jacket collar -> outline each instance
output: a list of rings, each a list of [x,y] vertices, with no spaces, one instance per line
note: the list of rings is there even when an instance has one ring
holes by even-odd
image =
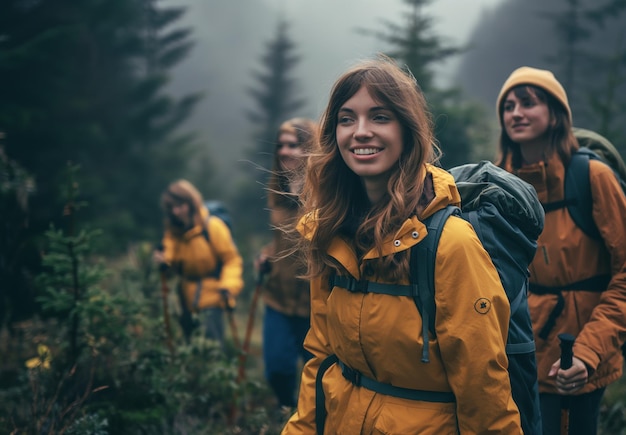
[[[538,199],[544,204],[560,200],[564,198],[564,177],[565,171],[564,166],[557,153],[554,153],[543,161],[523,166],[514,172],[516,175],[533,186],[537,193]]]
[[[421,220],[416,216],[412,216],[406,220],[396,232],[385,240],[382,247],[382,255],[385,256],[408,249],[423,239],[427,234],[426,228],[422,221],[439,210],[449,205],[460,205],[461,198],[451,174],[440,168],[427,164],[426,169],[427,176],[431,179],[433,183],[425,183],[425,189],[430,188],[431,192],[425,192],[424,196],[432,198],[421,214]],[[335,237],[328,248],[328,254],[341,263],[344,268],[355,277],[360,277],[358,262],[352,246],[341,237]],[[317,227],[316,215],[314,211],[303,217],[298,224],[298,231],[306,238],[310,240]],[[364,259],[370,259],[378,257],[379,253],[375,248],[365,254]]]

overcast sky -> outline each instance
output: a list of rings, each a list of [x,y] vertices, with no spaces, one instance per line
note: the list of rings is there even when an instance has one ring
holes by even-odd
[[[370,57],[377,52],[388,48],[374,38],[357,32],[357,28],[385,30],[381,22],[385,20],[400,24],[406,5],[400,0],[165,0],[164,5],[186,6],[187,12],[180,24],[191,26],[196,44],[190,56],[174,72],[172,88],[178,93],[203,91],[205,96],[189,123],[190,127],[198,131],[209,148],[215,151],[215,157],[222,160],[219,166],[228,168],[239,165],[238,158],[240,151],[251,144],[251,131],[244,112],[255,106],[246,89],[254,85],[251,71],[260,69],[260,57],[265,51],[267,42],[274,37],[277,23],[282,16],[289,22],[289,35],[294,42],[301,60],[295,71],[299,85],[301,97],[306,98],[307,106],[293,116],[306,116],[317,119],[326,104],[331,86],[340,73],[360,58]],[[435,19],[435,33],[452,45],[463,47],[482,13],[489,11],[504,0],[434,0],[424,11]],[[446,85],[456,73],[457,59],[439,68],[438,81]]]

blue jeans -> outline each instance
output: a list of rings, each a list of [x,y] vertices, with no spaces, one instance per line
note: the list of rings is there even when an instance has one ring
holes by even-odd
[[[218,341],[223,348],[224,341],[224,310],[220,307],[216,307],[212,308],[209,308],[202,310],[198,313],[198,318],[203,332],[206,338]]]
[[[298,369],[298,361],[306,362],[313,355],[303,348],[304,339],[310,327],[310,319],[296,316],[288,316],[266,306],[263,322],[263,354],[266,378],[274,391],[281,406],[296,406],[295,393],[297,385]]]

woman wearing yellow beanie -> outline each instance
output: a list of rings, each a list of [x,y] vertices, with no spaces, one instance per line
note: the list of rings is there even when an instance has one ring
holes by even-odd
[[[566,396],[570,405],[569,422],[570,434],[596,434],[600,403],[606,387],[622,375],[623,358],[620,348],[626,338],[626,200],[611,169],[600,161],[590,160],[589,167],[594,221],[601,235],[600,240],[589,236],[577,227],[564,206],[546,212],[544,230],[538,241],[537,255],[530,267],[530,292],[528,298],[537,348],[537,364],[544,435],[559,433],[561,399]],[[550,71],[522,66],[513,72],[504,83],[497,100],[497,112],[501,126],[498,165],[533,185],[543,205],[563,202],[565,171],[572,155],[580,147],[572,132],[572,115],[565,89]],[[560,368],[560,349],[558,336],[561,332],[575,336],[573,366],[566,370]]]

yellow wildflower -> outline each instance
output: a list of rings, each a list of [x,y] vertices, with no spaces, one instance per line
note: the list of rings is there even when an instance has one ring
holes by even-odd
[[[47,346],[43,344],[39,344],[37,348],[38,356],[27,360],[25,364],[27,368],[32,369],[39,367],[46,369],[50,369],[51,358],[51,354],[50,350]]]

